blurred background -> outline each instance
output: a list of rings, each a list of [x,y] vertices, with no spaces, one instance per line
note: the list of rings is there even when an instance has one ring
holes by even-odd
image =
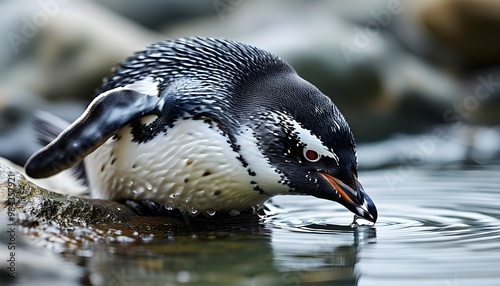
[[[27,158],[40,147],[36,141],[30,119],[36,110],[45,110],[70,121],[78,117],[93,97],[103,78],[110,73],[112,67],[133,53],[156,41],[189,36],[223,37],[248,43],[270,51],[288,61],[302,77],[314,84],[334,101],[345,115],[358,141],[360,167],[365,169],[389,166],[413,166],[425,164],[482,164],[494,162],[500,155],[500,0],[430,0],[426,1],[388,0],[367,1],[289,0],[272,1],[216,0],[96,0],[90,1],[48,0],[0,0],[0,152],[0,156],[22,165]]]

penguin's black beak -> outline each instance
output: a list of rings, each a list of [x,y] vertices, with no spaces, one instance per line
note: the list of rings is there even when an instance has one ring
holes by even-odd
[[[347,185],[340,180],[326,173],[320,172],[320,174],[333,188],[339,196],[341,198],[337,201],[344,206],[349,210],[358,216],[367,220],[375,223],[377,219],[378,213],[374,203],[368,195],[364,190],[361,184],[356,180],[355,185],[357,186],[356,190]]]

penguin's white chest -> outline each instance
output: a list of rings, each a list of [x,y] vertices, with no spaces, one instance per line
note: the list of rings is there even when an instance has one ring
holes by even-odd
[[[162,133],[145,143],[132,142],[133,137],[128,125],[117,132],[115,137],[110,139],[85,159],[86,172],[89,180],[92,196],[96,198],[116,200],[123,199],[141,200],[150,199],[163,204],[167,207],[209,212],[219,210],[243,209],[253,205],[260,204],[270,196],[255,189],[255,175],[251,175],[247,169],[238,158],[240,154],[231,148],[229,139],[216,125],[199,120],[178,120],[173,127],[168,129],[166,135]]]

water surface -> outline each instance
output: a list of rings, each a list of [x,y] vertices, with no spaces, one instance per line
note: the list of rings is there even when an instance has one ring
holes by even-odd
[[[353,216],[340,205],[311,197],[283,196],[274,198],[266,204],[267,209],[261,218],[243,219],[239,222],[214,226],[207,230],[163,231],[148,229],[133,232],[118,226],[101,226],[88,229],[78,229],[65,233],[55,228],[31,233],[30,241],[35,242],[40,249],[56,253],[63,258],[65,265],[76,269],[80,275],[67,283],[90,285],[356,285],[500,285],[500,166],[484,166],[465,169],[440,167],[407,170],[393,169],[361,172],[360,179],[379,209],[379,221],[373,226],[368,225],[351,227]]]

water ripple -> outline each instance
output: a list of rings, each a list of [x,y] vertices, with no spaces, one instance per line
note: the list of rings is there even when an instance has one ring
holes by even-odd
[[[349,212],[333,203],[312,198],[276,197],[267,205],[270,209],[267,221],[273,231],[273,247],[281,259],[283,268],[295,270],[301,257],[306,253],[320,253],[325,250],[324,244],[320,247],[322,240],[333,250],[343,246],[352,247],[353,255],[357,260],[356,267],[363,275],[363,281],[375,285],[382,280],[394,281],[396,285],[402,280],[413,285],[430,282],[442,285],[466,285],[479,279],[488,285],[496,285],[500,280],[500,202],[500,180],[497,169],[493,168],[479,170],[431,170],[415,171],[412,175],[405,178],[396,188],[392,188],[386,179],[387,171],[370,171],[360,176],[365,188],[377,205],[379,212],[379,220],[373,227],[353,228],[349,226],[353,218]],[[302,233],[301,237],[294,236],[294,233]],[[287,239],[274,238],[278,235]],[[333,234],[336,240],[330,239]],[[307,268],[302,264],[302,269]]]

